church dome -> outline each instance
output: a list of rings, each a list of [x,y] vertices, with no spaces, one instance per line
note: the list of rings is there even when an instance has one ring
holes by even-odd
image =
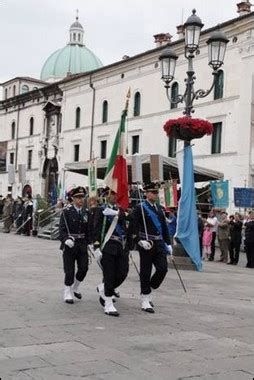
[[[54,82],[62,79],[66,77],[67,75],[90,71],[97,69],[103,66],[103,65],[99,58],[89,49],[84,45],[83,40],[84,34],[84,30],[81,24],[80,24],[77,16],[75,22],[71,26],[69,31],[70,33],[70,39],[68,44],[64,48],[56,50],[55,52],[51,54],[44,64],[41,71],[41,80],[50,82]]]

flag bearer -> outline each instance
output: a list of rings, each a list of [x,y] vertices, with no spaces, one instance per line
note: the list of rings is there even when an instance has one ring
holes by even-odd
[[[115,292],[115,289],[121,285],[127,276],[129,267],[128,264],[128,250],[126,244],[126,236],[127,232],[126,227],[126,217],[124,211],[116,205],[117,198],[117,194],[108,188],[106,189],[107,197],[107,202],[104,206],[100,208],[100,212],[97,212],[94,227],[94,247],[96,256],[101,255],[101,264],[103,272],[103,284],[99,285],[98,289],[101,298],[104,302],[104,313],[110,316],[119,316],[119,313],[113,304]]]
[[[167,261],[166,254],[172,250],[170,243],[170,238],[164,213],[161,206],[157,204],[159,188],[158,183],[152,183],[144,187],[146,194],[146,201],[142,202],[134,211],[130,228],[137,245],[140,257],[140,273],[141,295],[141,302],[142,310],[150,313],[154,313],[153,302],[152,304],[151,295],[152,289],[158,289],[165,277],[167,272]],[[152,276],[152,267],[155,266],[155,271]]]

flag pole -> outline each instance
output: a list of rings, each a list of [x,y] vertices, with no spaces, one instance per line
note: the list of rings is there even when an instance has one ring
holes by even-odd
[[[131,98],[131,92],[130,87],[129,87],[126,97],[125,109],[123,109],[127,112],[128,111],[130,96]]]

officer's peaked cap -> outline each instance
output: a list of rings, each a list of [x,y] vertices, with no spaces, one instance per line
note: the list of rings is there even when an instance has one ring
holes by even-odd
[[[77,188],[72,189],[71,194],[72,197],[83,196],[87,195],[86,194],[86,191],[84,187],[78,186],[80,187],[75,187]]]
[[[110,193],[115,194],[115,192],[111,189],[108,187],[107,187],[103,189],[103,196],[108,196]]]
[[[153,182],[151,183],[150,183],[146,185],[143,187],[146,192],[153,191],[159,191],[160,185],[161,184]]]

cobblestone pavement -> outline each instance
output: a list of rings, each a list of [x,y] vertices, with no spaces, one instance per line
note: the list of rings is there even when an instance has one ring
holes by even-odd
[[[205,263],[203,273],[182,271],[182,275],[188,290],[188,296],[184,294],[174,270],[170,270],[167,277],[160,290],[154,293],[156,313],[152,315],[141,312],[139,302],[139,283],[135,268],[131,264],[129,276],[121,288],[121,298],[116,302],[121,315],[119,319],[104,315],[95,290],[102,277],[97,264],[92,263],[86,279],[82,286],[83,300],[71,305],[65,304],[62,300],[63,277],[61,256],[58,242],[14,235],[0,234],[1,280],[0,297],[0,379],[5,380],[37,380],[94,379],[119,380],[154,379],[229,380],[254,379],[254,316],[253,312],[254,274],[253,269],[245,268],[245,256],[242,252],[240,266],[232,266],[214,262]],[[137,264],[139,258],[134,255]]]

